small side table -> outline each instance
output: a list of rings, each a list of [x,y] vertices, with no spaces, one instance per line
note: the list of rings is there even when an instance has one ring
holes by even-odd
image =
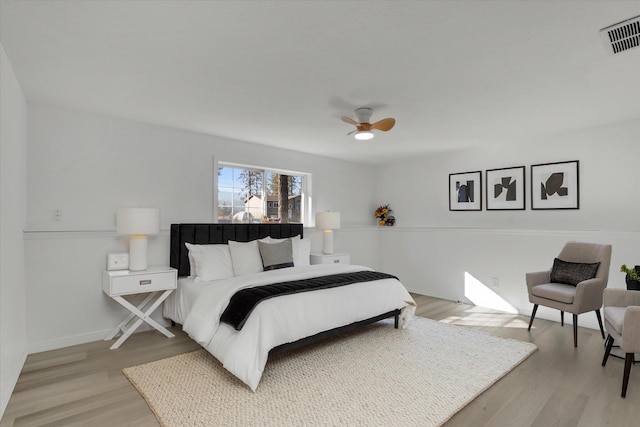
[[[334,253],[330,254],[318,253],[310,253],[310,265],[323,264],[350,264],[350,253]]]
[[[105,341],[113,339],[120,331],[124,334],[109,348],[112,350],[117,349],[144,321],[170,339],[174,335],[153,319],[150,316],[177,287],[177,270],[167,266],[151,266],[147,270],[139,271],[103,271],[103,292],[131,312],[118,326],[105,337]],[[142,294],[149,293],[146,297],[137,307],[124,298],[124,295]],[[130,324],[135,317],[139,318]]]

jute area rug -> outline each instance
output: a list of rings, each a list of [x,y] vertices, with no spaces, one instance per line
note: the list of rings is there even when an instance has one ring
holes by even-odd
[[[530,343],[497,337],[484,333],[423,318],[415,317],[407,330],[395,329],[389,321],[378,322],[354,333],[270,358],[261,381],[255,393],[229,373],[205,349],[122,370],[143,396],[163,426],[299,426],[307,425],[375,426],[433,426],[440,425],[534,352],[537,347]]]

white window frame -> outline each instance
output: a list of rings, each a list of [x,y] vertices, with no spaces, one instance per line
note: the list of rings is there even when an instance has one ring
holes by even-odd
[[[312,227],[314,224],[313,220],[312,175],[310,172],[305,172],[269,167],[240,163],[224,161],[217,161],[214,157],[213,186],[213,221],[218,222],[218,171],[219,167],[228,167],[246,169],[261,170],[264,174],[262,182],[262,189],[263,211],[267,213],[267,198],[263,196],[266,194],[266,173],[269,172],[293,176],[302,176],[302,181],[300,185],[301,191],[301,208],[302,212],[301,219],[304,227]]]

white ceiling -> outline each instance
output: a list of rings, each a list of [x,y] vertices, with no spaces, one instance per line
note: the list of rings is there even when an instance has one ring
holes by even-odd
[[[136,120],[316,154],[376,164],[412,155],[489,144],[520,144],[550,134],[640,118],[640,48],[609,56],[599,37],[600,29],[640,14],[640,1],[409,1],[219,1],[108,1],[4,1],[0,2],[0,39],[29,101],[59,104]],[[396,127],[388,133],[379,132],[372,141],[357,141],[345,134],[354,128],[339,119],[361,106],[375,107],[372,122],[389,116],[397,119]]]

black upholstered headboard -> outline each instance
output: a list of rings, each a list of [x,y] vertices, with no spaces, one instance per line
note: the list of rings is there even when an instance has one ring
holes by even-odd
[[[185,243],[200,244],[226,244],[229,240],[243,242],[259,239],[269,236],[275,238],[286,238],[298,235],[303,238],[303,224],[171,224],[170,241],[170,266],[177,269],[179,277],[189,276],[190,272],[188,253]]]

